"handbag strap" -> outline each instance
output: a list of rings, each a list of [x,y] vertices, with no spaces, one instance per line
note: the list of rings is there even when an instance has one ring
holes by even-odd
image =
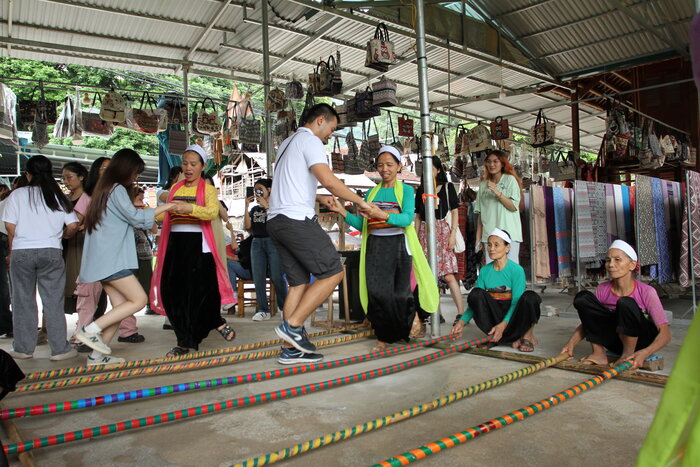
[[[335,136],[333,148],[333,152],[340,154],[340,145],[338,136]],[[336,150],[337,148],[337,152]],[[291,144],[291,141],[290,142]]]
[[[389,41],[389,38],[388,29],[385,23],[379,23],[376,28],[375,31],[374,38],[386,41]]]
[[[294,139],[299,133],[297,131],[291,138],[289,142],[285,147],[277,158],[275,165],[275,173],[283,156],[286,152],[287,150],[290,146]]]

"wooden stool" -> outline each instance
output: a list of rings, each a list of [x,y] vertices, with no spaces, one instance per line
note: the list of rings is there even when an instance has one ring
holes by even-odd
[[[255,292],[255,283],[251,280],[246,280],[238,279],[237,281],[238,317],[245,317],[245,309],[246,305],[250,306],[254,305],[257,312],[257,298],[246,298],[245,293]],[[266,281],[266,291],[269,295],[270,312],[272,316],[276,315],[276,295],[274,285],[269,278]],[[232,307],[228,312],[231,313]]]

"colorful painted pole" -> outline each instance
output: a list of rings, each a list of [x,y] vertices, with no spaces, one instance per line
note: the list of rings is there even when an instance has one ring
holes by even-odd
[[[373,467],[396,467],[403,466],[444,450],[466,442],[479,436],[504,427],[517,421],[521,421],[530,416],[563,402],[616,376],[623,371],[631,368],[633,362],[627,361],[605,371],[601,374],[544,399],[476,426],[431,443],[422,446],[374,465]]]
[[[63,444],[83,439],[89,439],[109,434],[126,431],[147,426],[152,426],[199,416],[239,407],[255,405],[275,400],[280,400],[351,384],[356,382],[369,380],[399,372],[434,361],[442,357],[454,354],[472,346],[487,342],[488,338],[481,338],[468,342],[452,346],[427,355],[415,358],[411,360],[367,371],[357,374],[305,385],[249,396],[241,397],[220,402],[192,407],[175,411],[104,425],[38,438],[21,443],[15,443],[4,446],[5,454],[14,454],[49,446]]]
[[[568,358],[568,354],[562,354],[558,356],[498,377],[494,378],[420,405],[397,412],[393,414],[316,438],[279,451],[246,460],[235,465],[235,467],[257,467],[267,465],[365,433],[382,428],[401,421],[418,416],[495,387],[524,377],[551,366]]]

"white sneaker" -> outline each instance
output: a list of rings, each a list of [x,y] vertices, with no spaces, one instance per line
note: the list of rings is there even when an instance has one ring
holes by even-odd
[[[267,312],[264,312],[260,311],[256,313],[255,313],[253,317],[252,316],[252,321],[260,321],[269,320],[271,316],[271,314]]]
[[[53,355],[50,358],[51,361],[59,361],[69,359],[78,356],[78,352],[75,349],[71,348],[71,350],[67,352],[61,354]]]
[[[14,349],[10,349],[9,353],[13,358],[18,359],[28,359],[33,358],[33,354],[28,354],[20,352],[15,351]]]
[[[125,359],[120,357],[103,355],[102,357],[98,358],[93,358],[89,355],[87,358],[87,366],[100,365],[123,363],[126,361]]]
[[[101,340],[101,333],[96,333],[86,332],[85,327],[81,327],[75,334],[75,338],[95,350],[103,354],[111,354],[111,349]]]

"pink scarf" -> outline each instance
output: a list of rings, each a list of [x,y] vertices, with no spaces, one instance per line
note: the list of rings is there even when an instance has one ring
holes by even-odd
[[[166,212],[164,218],[157,255],[157,261],[151,284],[150,296],[151,308],[161,315],[165,315],[160,292],[160,287],[162,275],[162,267],[164,263],[171,228],[170,213]],[[200,221],[203,235],[212,253],[215,262],[216,268],[218,286],[222,305],[231,304],[235,304],[237,301],[233,293],[226,267],[223,263],[218,252],[212,228],[211,221]],[[206,182],[201,178],[198,184],[196,198],[196,204],[200,206],[205,206],[205,196]],[[168,197],[168,202],[171,202],[177,190],[183,186],[186,181],[180,181],[171,188]]]

